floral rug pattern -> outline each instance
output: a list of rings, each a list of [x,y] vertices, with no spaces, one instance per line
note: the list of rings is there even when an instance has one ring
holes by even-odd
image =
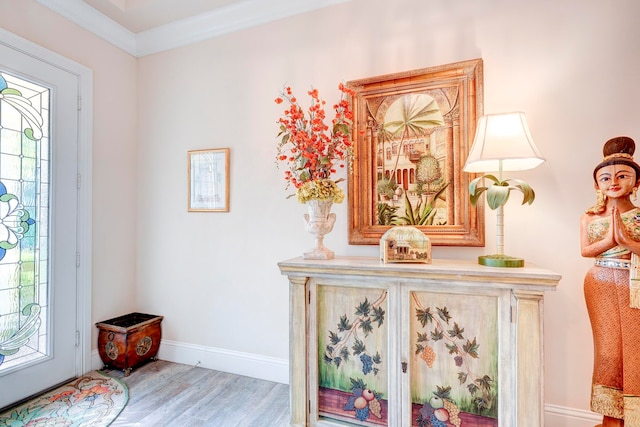
[[[128,401],[128,389],[123,382],[97,371],[93,371],[74,380],[67,384],[0,414],[0,427],[90,427],[101,427],[110,425],[122,410]]]

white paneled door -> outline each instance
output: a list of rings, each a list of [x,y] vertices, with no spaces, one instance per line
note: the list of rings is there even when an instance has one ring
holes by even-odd
[[[77,324],[78,286],[77,274],[78,252],[78,121],[79,87],[78,76],[7,43],[0,35],[0,409],[78,375],[79,335]]]

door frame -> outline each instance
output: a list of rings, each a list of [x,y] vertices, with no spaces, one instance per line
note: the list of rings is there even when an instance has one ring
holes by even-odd
[[[75,62],[63,56],[5,30],[0,27],[0,43],[8,47],[77,76],[79,97],[78,104],[78,150],[77,154],[78,164],[78,191],[77,239],[76,246],[77,250],[76,277],[77,296],[75,309],[76,313],[77,348],[75,365],[76,369],[76,375],[81,375],[91,370],[91,351],[92,319],[91,315],[92,271],[92,137],[93,73],[91,69]]]

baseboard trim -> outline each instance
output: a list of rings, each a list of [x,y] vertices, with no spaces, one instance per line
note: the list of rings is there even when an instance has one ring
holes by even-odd
[[[596,424],[602,422],[602,415],[591,412],[591,411],[565,407],[551,404],[545,404],[545,425],[552,427],[558,426],[585,427],[592,427]]]
[[[207,368],[285,384],[289,384],[289,368],[288,359],[282,359],[247,353],[172,341],[162,339],[157,357],[162,360]],[[100,369],[103,364],[96,349],[92,353],[92,369]]]

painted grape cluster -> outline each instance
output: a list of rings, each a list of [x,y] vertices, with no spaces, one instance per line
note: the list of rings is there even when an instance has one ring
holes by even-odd
[[[370,355],[369,355],[365,353],[360,355],[360,359],[362,363],[362,371],[365,376],[373,370],[373,360]]]

